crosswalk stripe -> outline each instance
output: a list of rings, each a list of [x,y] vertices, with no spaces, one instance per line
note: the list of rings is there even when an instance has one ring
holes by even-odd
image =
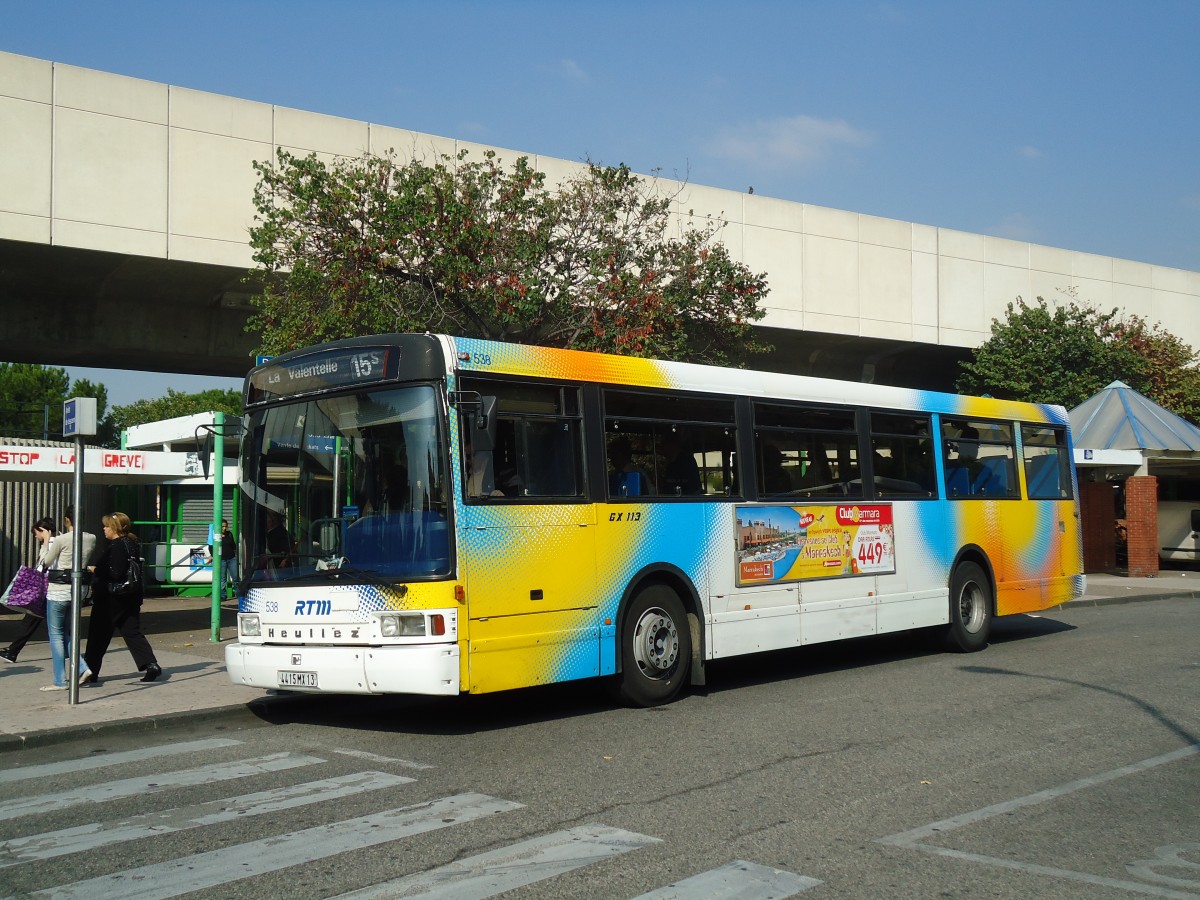
[[[397,758],[388,757],[364,751],[349,749],[336,749],[332,752],[376,763],[389,763],[412,769],[424,770],[436,768],[433,764],[419,762]]]
[[[412,778],[377,772],[364,772],[304,783],[284,788],[217,800],[191,806],[136,816],[121,822],[107,824],[91,823],[67,829],[22,837],[0,842],[0,868],[34,860],[42,860],[95,849],[154,835],[166,834],[327,801],[413,782]]]
[[[338,900],[383,900],[402,897],[434,897],[446,900],[482,900],[516,888],[538,882],[619,854],[657,843],[660,839],[597,824],[590,824],[528,840],[496,850],[459,860],[444,866],[342,895]]]
[[[86,757],[54,763],[39,764],[0,771],[0,784],[85,771],[93,771],[99,766],[109,767],[124,763],[135,762],[239,745],[242,741],[221,738],[178,743],[121,752],[90,755]]]
[[[721,900],[781,900],[822,884],[819,880],[741,860],[735,860],[725,865],[639,896],[636,900]]]
[[[228,780],[326,762],[320,758],[290,753],[280,753],[251,759],[115,781],[86,788],[20,798],[0,803],[0,820],[57,810],[87,803],[98,803],[138,795],[145,795],[179,787]]]
[[[521,804],[474,793],[466,793],[425,803],[320,826],[43,890],[32,895],[36,897],[73,898],[120,897],[124,900],[160,900],[299,865],[356,849],[360,849],[521,808]]]

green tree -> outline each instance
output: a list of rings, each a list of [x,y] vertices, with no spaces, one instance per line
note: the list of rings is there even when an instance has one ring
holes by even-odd
[[[240,418],[242,410],[240,393],[235,390],[211,389],[195,393],[188,393],[168,389],[167,394],[160,398],[139,400],[132,404],[114,407],[113,418],[118,433],[133,426],[161,420],[212,411],[219,411]]]
[[[481,161],[467,161],[467,153],[402,163],[393,154],[329,163],[280,151],[275,165],[257,164],[256,225],[250,230],[254,257],[266,277],[248,328],[262,334],[262,352],[274,353],[315,342],[377,332],[438,330],[474,337],[695,361],[737,363],[766,348],[754,337],[752,324],[764,315],[759,306],[767,291],[765,279],[733,260],[717,238],[721,225],[712,221],[676,227],[670,196],[661,196],[626,167],[587,166],[552,192],[524,156],[507,168],[489,151]]]
[[[1200,370],[1197,366],[1198,356],[1192,347],[1157,324],[1151,325],[1139,316],[1131,315],[1117,326],[1116,337],[1126,357],[1126,371],[1132,374],[1124,381],[1159,404],[1194,423],[1200,423]]]
[[[97,436],[95,443],[106,445],[113,435],[111,419],[106,415],[107,391],[105,387],[86,380],[71,381],[65,369],[34,364],[0,363],[0,436],[62,441],[63,403],[73,397],[91,397],[97,400]]]
[[[1137,316],[1121,317],[1117,308],[1103,313],[1072,301],[1053,307],[1041,296],[1034,305],[1020,299],[1008,304],[1005,321],[993,320],[990,339],[973,351],[973,359],[963,362],[957,388],[964,392],[1042,403],[1056,403],[1071,409],[1118,379],[1170,410],[1195,422],[1200,411],[1200,372],[1195,368],[1196,352],[1173,335]]]

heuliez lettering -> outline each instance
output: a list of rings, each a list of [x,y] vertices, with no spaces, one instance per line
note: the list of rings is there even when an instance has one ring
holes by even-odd
[[[297,628],[281,628],[277,629],[273,627],[267,628],[267,639],[309,639],[334,640],[346,638],[352,640],[360,639],[361,625],[348,629],[319,627]]]

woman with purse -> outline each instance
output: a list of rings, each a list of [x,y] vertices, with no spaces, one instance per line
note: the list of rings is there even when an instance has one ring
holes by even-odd
[[[22,565],[13,581],[0,598],[0,603],[10,610],[24,612],[19,632],[6,649],[0,651],[0,661],[8,663],[16,663],[19,654],[24,647],[33,637],[44,620],[44,615],[30,612],[30,606],[19,606],[15,603],[9,604],[10,594],[18,585],[19,580],[26,571],[44,577],[39,560],[38,565],[32,569]],[[40,530],[44,523],[49,522],[52,529],[53,523],[48,516],[36,522],[30,530],[38,544],[42,543]],[[45,548],[39,549],[39,559]]]
[[[139,578],[131,578],[131,569],[141,572],[135,561],[139,560],[140,546],[136,537],[130,530],[131,519],[121,511],[102,517],[104,535],[110,542],[91,568],[93,575],[93,603],[84,658],[88,670],[80,683],[96,683],[104,656],[115,631],[119,631],[139,671],[144,673],[142,682],[155,681],[162,673],[150,644],[141,631],[140,614],[143,597],[143,588]]]
[[[53,685],[41,687],[43,691],[67,689],[66,666],[70,654],[72,599],[71,573],[74,563],[73,507],[68,506],[64,514],[64,531],[48,538],[41,562],[48,574],[46,619],[49,636],[53,666]],[[89,558],[95,546],[95,536],[85,532],[81,536],[84,561]],[[86,677],[88,669],[81,657],[78,674],[81,678]],[[46,518],[42,523],[50,523]],[[52,535],[52,530],[45,531]]]
[[[0,651],[0,660],[11,663],[16,663],[18,655],[28,641],[33,637],[43,620],[43,616],[33,614],[26,610],[21,623],[21,631],[5,650]],[[49,517],[43,517],[37,521],[30,530],[38,544],[45,544],[44,534],[48,531],[52,538],[54,529],[53,522]],[[43,546],[39,550],[39,557],[35,569],[39,574],[44,572],[43,561],[47,547]],[[47,686],[41,690],[54,690],[54,688]],[[4,597],[7,601],[9,591],[5,591]]]
[[[71,570],[74,563],[74,536],[71,519],[72,512],[69,508],[65,517],[67,529],[60,534],[54,534],[54,523],[45,517],[36,526],[38,539],[46,546],[42,551],[41,565],[49,577],[46,589],[46,630],[50,632],[50,658],[54,666],[54,684],[42,685],[42,691],[63,691],[67,690],[66,662],[71,653]],[[88,558],[96,544],[95,536],[83,534],[84,559]],[[79,680],[88,677],[88,667],[79,659]]]

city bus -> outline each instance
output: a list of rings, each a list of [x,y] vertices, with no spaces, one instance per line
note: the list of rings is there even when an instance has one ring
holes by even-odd
[[[703,685],[710,660],[918,628],[934,631],[955,651],[984,649],[993,617],[1044,610],[1082,595],[1084,587],[1079,511],[1067,413],[1058,407],[842,381],[424,334],[357,337],[290,352],[254,368],[247,377],[239,477],[242,576],[236,642],[226,647],[226,667],[235,684],[303,692],[444,695],[490,692],[588,678],[604,679],[630,705],[667,703],[686,685]]]

